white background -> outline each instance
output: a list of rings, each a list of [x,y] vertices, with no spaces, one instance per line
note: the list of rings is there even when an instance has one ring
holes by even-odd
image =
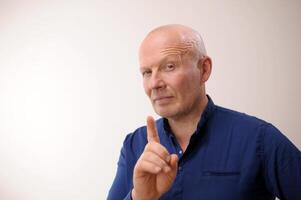
[[[90,200],[105,199],[115,174],[117,161],[122,142],[126,134],[145,124],[146,116],[154,113],[143,91],[138,66],[137,51],[141,41],[148,31],[160,25],[171,23],[178,23],[190,26],[197,30],[203,35],[208,53],[213,58],[213,72],[206,89],[216,104],[251,114],[270,122],[276,126],[301,149],[300,129],[301,97],[300,71],[301,33],[301,3],[297,0],[258,0],[254,1],[240,0],[220,1],[216,0],[170,1],[149,0],[115,1],[33,1],[0,0],[0,200]]]

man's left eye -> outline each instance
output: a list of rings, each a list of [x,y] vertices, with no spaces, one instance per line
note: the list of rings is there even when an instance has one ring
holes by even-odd
[[[172,64],[168,64],[167,63],[166,68],[167,71],[171,71],[176,67]]]

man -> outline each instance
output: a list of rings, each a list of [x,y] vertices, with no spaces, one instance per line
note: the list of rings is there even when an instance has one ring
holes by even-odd
[[[155,29],[149,33],[142,43],[139,52],[140,70],[143,77],[144,89],[149,98],[156,113],[163,117],[155,122],[152,117],[147,117],[147,127],[142,127],[126,137],[121,152],[116,176],[108,196],[109,200],[129,199],[138,200],[176,199],[193,200],[266,200],[275,199],[276,195],[280,199],[301,200],[301,153],[291,142],[272,125],[259,119],[215,105],[205,91],[205,83],[210,76],[212,65],[211,60],[207,55],[202,39],[196,31],[188,27],[180,25],[167,25]]]

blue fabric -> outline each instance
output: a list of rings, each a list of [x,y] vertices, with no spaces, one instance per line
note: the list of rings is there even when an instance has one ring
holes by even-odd
[[[179,156],[178,173],[176,178],[170,190],[159,199],[163,200],[167,199],[178,200],[268,200],[275,199],[275,195],[282,200],[301,200],[301,153],[283,134],[272,125],[266,122],[251,116],[214,105],[213,102],[208,95],[209,101],[202,115],[196,131],[192,136],[187,149],[183,155],[179,146],[169,127],[167,120],[162,118],[156,121],[161,144],[165,146],[170,153],[175,153]],[[118,163],[118,167],[116,176],[108,195],[108,200],[114,200],[131,199],[130,193],[133,187],[132,179],[134,166],[144,149],[147,142],[146,129],[145,126],[138,129],[126,137],[123,145]]]

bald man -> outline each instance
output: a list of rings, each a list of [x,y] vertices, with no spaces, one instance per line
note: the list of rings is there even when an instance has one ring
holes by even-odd
[[[289,200],[301,200],[301,153],[282,133],[272,125],[260,119],[215,105],[210,97],[206,95],[205,84],[211,73],[212,63],[206,52],[202,38],[194,29],[181,25],[167,25],[155,29],[148,34],[142,43],[139,52],[140,70],[143,77],[143,84],[145,92],[149,98],[156,113],[163,117],[156,121],[151,117],[147,117],[147,126],[141,127],[127,136],[122,147],[116,176],[108,196],[109,200],[131,199],[136,200],[156,200],[160,199],[183,200],[270,200],[276,197]]]

